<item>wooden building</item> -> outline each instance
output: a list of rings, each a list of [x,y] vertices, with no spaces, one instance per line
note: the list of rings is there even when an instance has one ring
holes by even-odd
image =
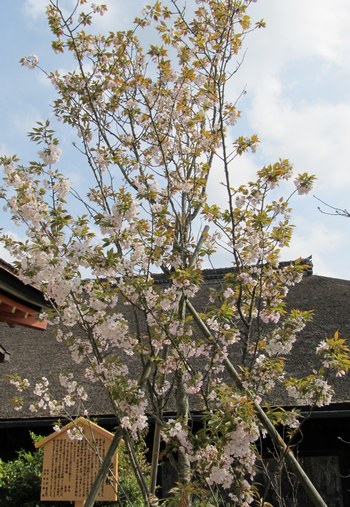
[[[34,329],[46,330],[47,322],[39,319],[39,315],[41,311],[49,306],[45,300],[41,292],[31,285],[24,284],[16,274],[15,269],[8,263],[0,259],[0,321],[5,323],[12,327],[19,325]]]

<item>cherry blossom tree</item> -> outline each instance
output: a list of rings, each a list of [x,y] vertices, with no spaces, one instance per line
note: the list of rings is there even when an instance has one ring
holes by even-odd
[[[246,506],[261,501],[254,479],[259,463],[258,441],[268,433],[277,443],[280,454],[299,472],[298,464],[285,443],[277,435],[274,423],[294,429],[300,422],[297,412],[274,412],[272,423],[264,409],[267,397],[278,383],[296,400],[320,406],[330,401],[332,392],[322,369],[303,379],[284,379],[284,366],[298,334],[311,316],[296,309],[287,312],[285,302],[289,287],[300,281],[305,267],[302,261],[280,264],[280,250],[288,245],[292,236],[290,196],[309,192],[315,177],[302,173],[296,176],[288,198],[279,197],[279,187],[286,189],[294,171],[288,160],[280,160],[259,170],[255,180],[236,188],[233,181],[243,155],[258,148],[258,136],[233,136],[240,113],[231,87],[242,60],[242,46],[251,31],[264,27],[264,21],[253,22],[248,13],[251,0],[197,0],[195,6],[178,0],[158,1],[146,7],[131,29],[96,36],[91,27],[94,15],[102,15],[107,7],[78,0],[72,13],[67,14],[58,0],[50,0],[47,11],[54,52],[74,56],[71,70],[64,72],[42,69],[36,54],[22,59],[22,65],[44,72],[58,93],[53,105],[54,117],[71,127],[89,187],[85,193],[73,187],[60,162],[61,143],[48,121],[35,125],[29,138],[40,147],[37,161],[22,165],[15,155],[2,158],[4,173],[1,197],[15,224],[25,225],[27,237],[20,242],[5,234],[1,239],[15,259],[21,278],[42,290],[54,309],[49,317],[59,339],[67,345],[72,357],[72,373],[60,375],[59,383],[67,392],[61,400],[51,398],[48,379],[40,379],[34,389],[39,401],[30,410],[46,409],[54,416],[70,413],[89,396],[74,376],[74,363],[84,363],[85,379],[104,386],[117,419],[116,445],[123,438],[146,505],[157,504],[156,480],[162,444],[165,455],[177,471],[178,482],[167,502],[171,505],[219,505],[221,496],[231,505]],[[208,258],[221,252],[230,257],[231,270],[220,285],[208,295],[208,308],[200,313],[196,307],[196,296],[203,286],[203,267]],[[149,429],[149,415],[154,419],[151,484],[147,484],[134,451],[134,441]],[[320,347],[325,366],[342,374],[348,367],[338,360],[347,353],[344,343],[338,344],[337,352],[328,344]],[[214,184],[213,173],[219,178],[226,193],[225,201],[210,202],[207,186]],[[191,430],[191,407],[203,413],[202,427],[197,433]],[[136,378],[126,359],[131,358],[141,365],[141,375]],[[307,486],[314,505],[325,505],[312,487]],[[19,375],[11,381],[20,391],[29,386]],[[177,408],[172,420],[165,414],[170,402]],[[162,273],[168,284],[160,288],[155,273]],[[126,318],[124,310],[133,311],[135,326]]]

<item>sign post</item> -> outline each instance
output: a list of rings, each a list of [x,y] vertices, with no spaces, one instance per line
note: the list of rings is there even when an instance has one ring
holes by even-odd
[[[44,452],[41,489],[41,500],[74,501],[75,507],[83,507],[89,492],[113,437],[111,433],[83,417],[79,418],[63,427],[59,432],[54,433],[34,444],[37,448],[44,446]],[[103,482],[96,499],[98,501],[117,501],[118,457],[116,453],[112,461],[109,473]]]

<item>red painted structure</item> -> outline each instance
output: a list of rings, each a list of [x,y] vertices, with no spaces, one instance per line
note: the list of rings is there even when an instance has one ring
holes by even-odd
[[[47,321],[39,319],[39,315],[44,308],[48,308],[49,304],[45,300],[41,292],[34,287],[23,283],[16,274],[15,269],[8,263],[0,259],[0,322],[5,322],[11,327],[19,325],[40,330],[45,330],[47,326]],[[0,362],[9,361],[9,355],[0,343]]]

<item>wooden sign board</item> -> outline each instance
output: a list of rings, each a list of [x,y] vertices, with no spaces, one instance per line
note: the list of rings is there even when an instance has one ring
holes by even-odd
[[[41,495],[41,500],[71,501],[82,502],[86,499],[105,455],[113,438],[113,434],[84,418],[80,417],[73,422],[66,425],[58,432],[52,434],[36,443],[36,447],[44,446],[44,455],[42,472]],[[117,486],[118,458],[116,453],[111,465],[111,472],[102,485],[96,500],[101,501],[115,501],[117,497]],[[74,438],[70,435],[74,433]]]

